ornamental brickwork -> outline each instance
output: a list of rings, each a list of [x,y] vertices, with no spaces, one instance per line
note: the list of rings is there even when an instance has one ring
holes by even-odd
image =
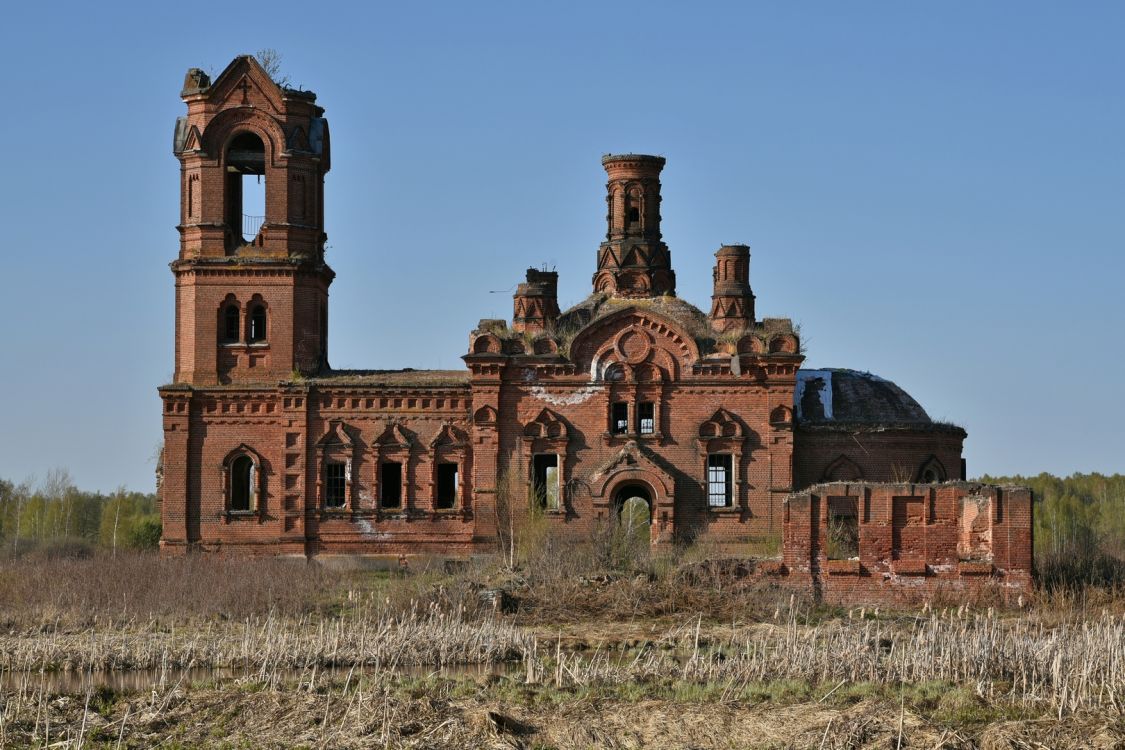
[[[1030,569],[1030,502],[1017,492],[963,488],[962,428],[933,422],[911,397],[891,382],[852,370],[806,370],[798,334],[788,318],[756,318],[748,245],[725,245],[716,252],[710,314],[675,296],[675,274],[660,230],[662,157],[631,154],[603,156],[607,182],[607,235],[597,249],[591,296],[563,311],[558,304],[556,272],[530,269],[513,297],[513,321],[482,320],[471,330],[463,368],[455,370],[339,371],[328,366],[328,290],[335,274],[324,261],[323,182],[330,165],[328,126],[314,93],[278,87],[252,57],[238,57],[213,81],[194,68],[181,93],[188,112],[176,124],[173,149],[181,165],[180,253],[172,265],[176,294],[176,364],[173,382],[161,388],[164,422],[163,551],[302,555],[462,555],[495,549],[499,523],[539,507],[557,534],[581,540],[631,506],[646,508],[653,545],[707,538],[727,547],[783,539],[784,558],[760,569],[774,579],[842,600],[926,592],[948,578],[961,588],[1027,583]],[[847,481],[839,496],[860,498],[854,571],[821,555],[830,481]],[[895,533],[899,498],[923,498],[923,545],[911,542],[913,574],[885,550],[885,528]],[[242,201],[247,178],[265,181],[264,217],[247,216]],[[962,509],[975,503],[990,521],[980,534]],[[960,557],[965,535],[972,537],[970,558]]]

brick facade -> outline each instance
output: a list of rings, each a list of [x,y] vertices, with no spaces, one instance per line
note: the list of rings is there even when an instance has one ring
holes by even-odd
[[[175,152],[182,165],[180,255],[171,265],[176,280],[176,368],[173,382],[162,388],[166,456],[162,486],[165,554],[201,549],[270,554],[463,554],[495,547],[499,502],[520,512],[538,503],[559,533],[582,538],[598,523],[612,520],[628,498],[639,497],[649,505],[653,543],[706,537],[730,544],[785,536],[787,545],[803,533],[791,519],[800,502],[816,502],[793,491],[829,479],[937,482],[960,477],[963,429],[935,423],[895,384],[849,370],[805,371],[798,336],[788,319],[756,319],[747,245],[727,245],[717,250],[710,315],[676,297],[670,251],[660,236],[660,176],[664,158],[639,155],[607,156],[607,233],[598,250],[591,297],[563,312],[557,304],[557,273],[530,270],[514,296],[512,322],[484,319],[471,331],[464,369],[448,371],[337,371],[328,367],[327,296],[334,274],[324,261],[322,187],[331,162],[327,123],[313,93],[279,88],[251,57],[239,57],[213,82],[199,70],[189,71],[182,95],[189,112],[176,123]],[[253,222],[243,216],[240,181],[245,174],[266,179],[265,217]],[[796,546],[785,550],[792,563],[811,557]]]

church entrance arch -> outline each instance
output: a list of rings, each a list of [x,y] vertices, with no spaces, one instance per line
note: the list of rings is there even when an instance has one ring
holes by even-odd
[[[648,488],[639,484],[629,483],[616,490],[613,496],[614,519],[624,537],[639,544],[649,545],[651,538],[651,523],[653,515],[653,496]]]

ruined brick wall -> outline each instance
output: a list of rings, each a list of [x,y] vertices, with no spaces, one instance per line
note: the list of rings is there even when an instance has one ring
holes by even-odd
[[[817,485],[787,498],[784,516],[784,575],[778,580],[809,590],[825,601],[846,604],[923,601],[948,596],[959,601],[970,595],[989,595],[1008,602],[1029,591],[1032,584],[1032,500],[1030,489],[955,482],[936,484],[882,484],[841,482]],[[839,543],[842,536],[840,519],[855,511],[856,547]]]

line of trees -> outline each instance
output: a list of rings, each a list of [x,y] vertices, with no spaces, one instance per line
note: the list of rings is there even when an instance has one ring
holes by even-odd
[[[55,551],[68,554],[90,553],[96,548],[112,552],[127,549],[156,549],[162,532],[156,495],[127,491],[122,488],[111,494],[78,490],[66,470],[52,470],[41,483],[26,482],[18,484],[0,478],[0,556],[20,555],[32,550]]]
[[[1012,484],[1030,487],[1034,493],[1035,507],[1034,526],[1036,565],[1041,583],[1048,587],[1080,585],[1125,585],[1125,475],[1076,474],[1063,478],[1043,473],[1035,477],[1015,476],[998,477],[984,476],[981,481],[998,484]]]

